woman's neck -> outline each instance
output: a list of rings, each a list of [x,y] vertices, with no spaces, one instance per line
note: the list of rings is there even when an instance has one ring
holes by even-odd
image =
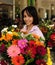
[[[27,25],[27,29],[26,27],[27,31],[30,31],[32,29],[33,25],[34,24],[30,25]]]

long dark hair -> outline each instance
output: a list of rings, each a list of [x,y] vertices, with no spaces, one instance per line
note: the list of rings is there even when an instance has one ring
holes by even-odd
[[[36,25],[38,24],[39,20],[37,12],[38,11],[34,8],[36,7],[30,6],[26,7],[26,8],[22,10],[22,19],[23,23],[25,23],[23,19],[24,17],[24,11],[27,11],[25,12],[29,15],[27,16],[32,16],[33,18],[33,24]]]

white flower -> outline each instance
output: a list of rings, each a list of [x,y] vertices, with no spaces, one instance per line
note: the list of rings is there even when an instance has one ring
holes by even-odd
[[[55,26],[54,25],[53,23],[52,25],[48,25],[51,27]]]
[[[12,34],[12,32],[10,31],[6,33]]]
[[[17,28],[17,25],[12,25],[12,27]]]
[[[2,32],[0,33],[7,32],[8,27],[4,28],[0,31]]]
[[[50,29],[55,26],[54,25],[54,24],[46,26]]]
[[[21,36],[24,37],[24,33],[21,33]]]

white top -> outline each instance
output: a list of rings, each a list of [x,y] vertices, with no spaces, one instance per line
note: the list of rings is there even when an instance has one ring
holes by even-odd
[[[36,34],[42,38],[45,39],[41,31],[37,25],[34,25],[30,31],[28,31],[28,35],[29,34],[33,33]],[[27,26],[25,24],[21,31],[26,31],[27,30]]]

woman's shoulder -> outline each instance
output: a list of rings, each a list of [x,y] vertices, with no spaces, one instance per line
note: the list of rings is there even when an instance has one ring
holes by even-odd
[[[26,24],[25,26],[24,24],[22,28],[26,28]]]
[[[38,31],[39,29],[38,25],[34,25],[30,31]]]
[[[38,25],[34,25],[33,28],[34,29],[39,29]]]
[[[26,31],[26,25],[24,25],[22,29],[19,31]]]

